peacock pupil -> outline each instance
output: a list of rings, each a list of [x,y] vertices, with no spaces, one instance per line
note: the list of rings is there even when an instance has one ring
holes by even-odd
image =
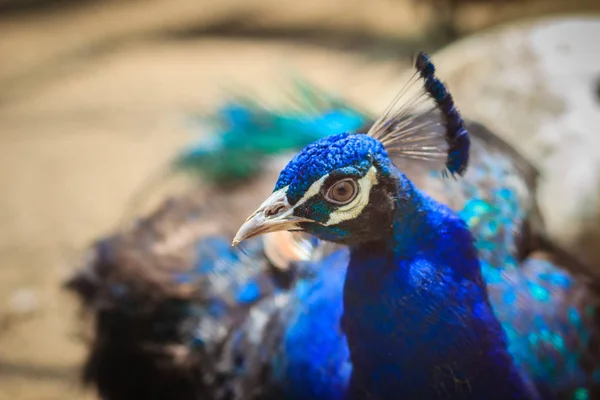
[[[346,179],[338,182],[331,186],[327,194],[328,200],[340,204],[344,204],[348,203],[353,200],[357,192],[356,183],[350,179]]]

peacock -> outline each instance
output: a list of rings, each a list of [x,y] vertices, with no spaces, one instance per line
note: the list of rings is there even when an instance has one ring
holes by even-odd
[[[533,198],[537,176],[534,167],[478,123],[463,123],[445,87],[435,78],[433,66],[425,55],[419,55],[415,80],[424,81],[424,93],[435,101],[434,107],[415,113],[417,101],[402,101],[402,95],[374,124],[358,110],[343,106],[327,111],[330,126],[354,125],[338,131],[366,130],[368,134],[313,131],[316,142],[305,147],[270,182],[276,181],[274,192],[240,228],[234,240],[239,246],[230,248],[232,230],[215,226],[215,203],[233,212],[245,187],[239,179],[208,201],[206,193],[171,199],[150,216],[95,245],[87,263],[68,283],[93,317],[93,337],[83,375],[105,399],[242,399],[469,398],[586,399],[599,398],[598,285],[568,254],[547,241]],[[276,125],[265,110],[239,107],[245,114],[239,132],[266,134]],[[266,163],[262,152],[247,148],[237,151]],[[298,131],[312,131],[306,121],[292,126]],[[208,153],[188,152],[185,157],[200,160]],[[430,167],[442,162],[444,169]]]

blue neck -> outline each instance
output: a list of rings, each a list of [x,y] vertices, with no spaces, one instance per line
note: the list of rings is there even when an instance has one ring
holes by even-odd
[[[440,398],[489,399],[492,394],[504,399],[531,399],[507,349],[504,334],[491,309],[471,235],[466,226],[454,212],[420,192],[403,174],[397,172],[398,192],[392,238],[353,247],[344,288],[344,314],[342,322],[350,350],[353,369],[349,392],[351,398],[393,399],[398,398],[433,399]]]

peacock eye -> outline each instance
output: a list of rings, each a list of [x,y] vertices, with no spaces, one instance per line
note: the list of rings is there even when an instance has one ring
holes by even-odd
[[[348,178],[339,181],[333,184],[328,190],[326,194],[326,199],[332,203],[344,205],[350,203],[355,198],[358,193],[358,189],[357,184],[353,179]]]

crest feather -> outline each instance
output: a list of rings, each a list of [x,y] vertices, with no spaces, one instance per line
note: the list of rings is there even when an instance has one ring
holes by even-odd
[[[392,159],[396,157],[422,161],[444,162],[446,170],[452,175],[456,174],[463,175],[468,165],[470,142],[469,136],[459,112],[455,106],[453,99],[447,88],[435,75],[435,67],[428,56],[424,53],[419,53],[415,62],[416,71],[382,114],[375,122],[366,134],[380,141]],[[422,86],[416,95],[413,95],[406,100],[404,98],[413,86],[422,80]],[[432,104],[426,106],[428,102]]]

